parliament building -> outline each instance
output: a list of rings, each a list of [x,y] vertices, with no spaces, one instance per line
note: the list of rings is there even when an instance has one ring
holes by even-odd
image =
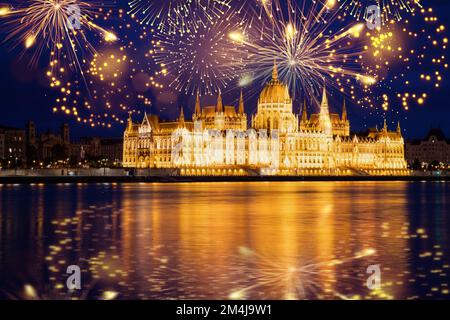
[[[201,107],[199,95],[196,100],[195,110],[191,121],[186,120],[182,108],[178,119],[170,122],[160,121],[159,116],[146,114],[141,123],[134,123],[130,116],[124,135],[123,166],[133,168],[163,168],[172,170],[170,174],[191,176],[222,175],[408,175],[404,152],[404,143],[399,124],[396,131],[389,131],[385,121],[383,129],[373,129],[363,136],[350,133],[350,126],[344,101],[341,115],[330,112],[326,89],[324,88],[319,113],[308,116],[305,103],[301,116],[293,113],[293,102],[287,86],[279,80],[276,64],[271,79],[260,94],[256,114],[251,116],[249,129],[242,93],[240,97],[238,108],[224,105],[220,92],[215,106]]]

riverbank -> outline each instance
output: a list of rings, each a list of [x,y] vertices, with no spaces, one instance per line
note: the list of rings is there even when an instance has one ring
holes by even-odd
[[[450,176],[197,176],[193,177],[183,176],[0,176],[0,184],[19,184],[74,183],[150,183],[154,182],[165,183],[207,182],[249,182],[292,181],[450,181]]]

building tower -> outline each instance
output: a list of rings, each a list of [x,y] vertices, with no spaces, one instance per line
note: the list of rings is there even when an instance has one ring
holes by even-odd
[[[62,139],[63,144],[68,145],[66,144],[70,144],[70,132],[69,125],[67,124],[63,124],[61,131]]]
[[[36,141],[36,130],[35,123],[32,121],[28,121],[26,125],[26,141],[28,145],[35,145]]]
[[[330,135],[332,134],[332,126],[330,117],[328,100],[325,86],[324,84],[323,93],[322,102],[321,102],[319,118],[319,125],[322,130],[325,134]]]
[[[257,112],[253,119],[252,124],[256,130],[265,129],[271,131],[275,129],[282,133],[290,132],[294,132],[298,130],[298,117],[292,113],[292,99],[290,96],[288,87],[279,80],[277,66],[275,62],[274,64],[271,80],[266,85],[259,96],[258,103]]]
[[[195,114],[197,117],[201,115],[201,112],[200,97],[198,90],[196,96],[195,110]]]

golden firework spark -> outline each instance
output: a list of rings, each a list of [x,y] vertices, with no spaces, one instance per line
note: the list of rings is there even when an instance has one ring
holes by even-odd
[[[383,23],[387,23],[393,19],[399,21],[403,19],[403,13],[411,13],[416,11],[422,7],[421,0],[375,0],[377,1],[369,0],[337,0],[342,8],[352,16],[358,19],[362,19],[366,20],[369,16],[368,7],[374,5],[378,6],[380,13],[380,17]]]
[[[28,0],[20,4],[17,8],[7,6],[0,8],[0,17],[4,18],[4,23],[8,32],[5,40],[11,43],[14,48],[23,44],[25,50],[33,50],[30,66],[35,66],[45,52],[49,49],[51,59],[60,61],[63,57],[72,67],[80,69],[80,59],[86,51],[94,54],[95,50],[90,41],[87,31],[94,31],[101,36],[107,42],[116,41],[117,37],[112,32],[105,29],[93,22],[94,18],[98,13],[97,6],[91,3],[75,0]]]
[[[244,57],[245,77],[250,72],[255,80],[266,82],[271,75],[274,59],[278,65],[280,79],[288,85],[293,95],[303,94],[308,97],[319,97],[324,80],[339,91],[349,94],[354,90],[355,80],[364,86],[368,86],[376,83],[376,78],[363,73],[360,62],[364,48],[360,40],[365,24],[352,22],[343,26],[336,30],[332,29],[332,23],[337,20],[339,11],[332,10],[336,7],[336,1],[329,0],[301,7],[293,1],[289,0],[282,3],[277,0],[271,0],[271,6],[265,5],[267,15],[251,25],[229,33],[229,38],[242,53]]]

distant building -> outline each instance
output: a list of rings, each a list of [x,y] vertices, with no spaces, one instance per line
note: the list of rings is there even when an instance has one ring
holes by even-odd
[[[92,160],[100,161],[104,164],[110,166],[118,166],[122,164],[123,150],[123,138],[110,138],[88,137],[81,137],[77,144],[73,144],[72,148],[77,156],[77,161]]]
[[[450,139],[446,138],[444,134],[441,129],[431,129],[428,133],[425,138],[412,140],[407,142],[405,146],[405,155],[407,162],[411,165],[415,162],[419,161],[421,163],[426,164],[430,164],[434,162],[441,163],[445,165],[450,165]]]
[[[121,166],[123,154],[123,138],[116,138],[85,137],[76,142],[71,141],[70,134],[70,128],[68,124],[63,124],[58,132],[47,131],[39,134],[33,121],[28,121],[23,129],[16,128],[5,126],[0,126],[0,168],[20,166],[34,167],[51,166],[72,166],[80,164],[87,164],[109,166]]]
[[[17,128],[5,126],[0,126],[0,160],[3,166],[9,167],[10,166],[14,166],[22,164],[26,159],[25,136],[25,130]]]
[[[70,158],[71,154],[70,129],[68,124],[62,124],[60,131],[56,133],[48,131],[39,135],[37,133],[35,124],[33,121],[29,121],[26,125],[26,141],[28,164],[31,165],[36,162],[56,160],[66,160]]]
[[[108,164],[116,166],[122,164],[123,156],[123,139],[121,138],[111,138],[107,139],[101,139],[100,146],[101,153],[102,157],[106,160]]]

